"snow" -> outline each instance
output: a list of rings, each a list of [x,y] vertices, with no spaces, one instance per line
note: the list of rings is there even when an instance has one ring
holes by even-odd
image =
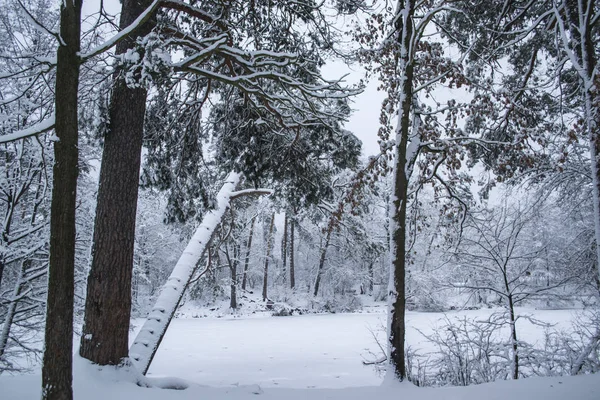
[[[30,127],[14,132],[10,134],[0,136],[0,143],[5,143],[22,139],[36,135],[47,131],[53,128],[55,123],[55,115],[53,114],[43,121]],[[54,136],[53,135],[54,141],[59,140]]]
[[[142,398],[146,400],[192,399],[231,400],[247,400],[251,399],[272,400],[304,400],[308,398],[315,400],[353,400],[376,399],[382,400],[403,398],[425,400],[481,400],[512,400],[527,399],[562,400],[570,398],[581,400],[597,400],[600,396],[600,379],[594,375],[560,378],[535,378],[517,381],[503,381],[482,385],[457,388],[419,388],[407,383],[378,386],[337,389],[296,389],[266,388],[256,385],[222,388],[205,387],[173,379],[149,382],[157,386],[182,388],[187,385],[186,390],[168,390],[157,387],[149,388],[141,387],[130,381],[121,378],[113,371],[103,371],[99,373],[91,365],[80,365],[75,371],[74,398],[90,400],[126,400]],[[26,375],[17,377],[1,378],[3,399],[39,399],[42,378],[38,375]]]
[[[190,318],[173,320],[148,372],[149,377],[175,376],[191,381],[213,386],[224,386],[257,384],[263,387],[314,388],[337,388],[378,385],[383,381],[372,366],[363,366],[364,359],[372,360],[380,352],[371,332],[383,341],[386,322],[385,308],[379,308],[378,312],[372,313],[307,315],[287,317],[268,317],[264,314],[242,317],[231,316],[220,318]],[[441,325],[445,314],[437,313],[407,312],[407,344],[416,349],[432,351],[433,347],[420,332],[430,335],[436,327]],[[519,314],[535,314],[536,319],[556,324],[555,329],[567,328],[576,312],[572,310],[548,310],[518,309]],[[533,325],[524,318],[517,322],[521,339],[533,344],[543,340],[543,328]],[[463,318],[486,318],[493,310],[483,309],[446,313],[448,319]]]
[[[185,318],[173,320],[146,378],[132,368],[117,371],[110,367],[94,366],[75,356],[74,389],[76,399],[97,400],[154,399],[251,399],[259,395],[261,399],[316,399],[345,400],[372,398],[384,399],[415,398],[422,400],[444,399],[489,400],[509,398],[513,400],[536,398],[562,400],[569,398],[596,400],[600,398],[600,377],[596,375],[546,378],[532,378],[466,387],[442,388],[418,388],[410,384],[383,383],[372,367],[363,365],[362,361],[378,348],[370,331],[383,335],[386,314],[381,307],[372,313],[307,315],[287,317],[270,317],[265,312],[247,316],[228,316],[220,318]],[[0,376],[2,399],[39,399],[41,380],[38,375]],[[418,332],[430,333],[444,316],[440,313],[407,312],[407,339],[410,346],[426,349],[430,346]],[[577,311],[520,309],[520,313],[534,313],[537,319],[558,323],[557,328],[567,326]],[[520,319],[522,338],[531,342],[541,339],[543,329]],[[446,313],[449,318],[484,317],[494,311],[488,309]],[[167,390],[163,388],[177,388],[183,390]]]
[[[173,321],[149,371],[148,376],[175,376],[213,386],[225,386],[258,384],[263,387],[313,388],[339,388],[350,386],[378,385],[381,381],[372,367],[362,366],[364,347],[374,344],[367,326],[377,329],[381,315],[349,314],[333,315],[309,315],[294,317],[239,318],[219,319],[179,319]]]
[[[126,37],[145,22],[160,4],[161,0],[154,0],[152,4],[143,12],[128,26],[100,45],[94,48],[87,53],[80,55],[81,60],[84,62],[93,57],[106,51],[115,46],[120,41]]]

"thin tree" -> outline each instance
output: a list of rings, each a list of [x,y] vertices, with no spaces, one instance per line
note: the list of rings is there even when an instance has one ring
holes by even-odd
[[[273,213],[269,224],[269,228],[266,239],[267,239],[265,253],[265,259],[263,271],[263,281],[262,296],[264,302],[268,299],[268,279],[269,263],[271,259],[273,247],[274,247],[274,229],[275,213]]]
[[[244,267],[242,281],[242,285],[241,287],[244,292],[246,289],[247,281],[247,277],[249,265],[251,250],[255,221],[257,216],[252,216],[250,223],[250,229],[248,239],[246,245],[246,253],[244,261]]]
[[[55,102],[55,134],[59,140],[54,143],[54,157],[52,198],[51,203],[50,250],[44,356],[42,368],[42,398],[49,400],[69,400],[73,398],[72,385],[74,272],[75,264],[75,219],[78,165],[78,92],[80,61],[78,53],[80,49],[81,16],[82,0],[74,0],[60,2],[60,39],[57,53]]]
[[[289,267],[290,283],[290,287],[292,290],[295,289],[295,233],[296,221],[295,217],[296,213],[293,213],[290,219],[290,238],[289,261]]]

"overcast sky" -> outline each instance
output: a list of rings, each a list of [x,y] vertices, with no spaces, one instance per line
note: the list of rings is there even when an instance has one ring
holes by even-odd
[[[377,134],[379,127],[379,115],[384,94],[377,91],[378,81],[374,79],[366,85],[364,92],[354,98],[354,102],[350,105],[354,111],[345,127],[348,130],[354,133],[363,143],[363,155],[368,156],[377,154],[380,150],[377,141]],[[364,77],[364,73],[359,66],[349,67],[341,62],[330,62],[323,69],[323,74],[326,79],[337,79],[347,74],[346,80],[348,84],[353,84],[358,83],[360,79]]]

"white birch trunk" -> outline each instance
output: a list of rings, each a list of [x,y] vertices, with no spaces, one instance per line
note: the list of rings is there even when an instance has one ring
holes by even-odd
[[[217,208],[205,215],[201,224],[196,231],[177,263],[166,283],[163,287],[153,308],[130,348],[129,353],[134,365],[145,375],[179,304],[186,288],[195,270],[195,266],[205,252],[213,234],[217,228],[230,205],[231,198],[240,179],[240,173],[231,172],[217,195]]]

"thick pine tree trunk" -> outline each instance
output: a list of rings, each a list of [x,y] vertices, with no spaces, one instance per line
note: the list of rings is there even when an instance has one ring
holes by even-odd
[[[128,356],[128,339],[131,305],[131,291],[136,217],[144,119],[146,105],[147,91],[143,88],[128,88],[123,76],[116,75],[109,109],[110,121],[109,131],[104,139],[104,147],[101,167],[92,250],[92,263],[87,288],[84,325],[80,350],[81,356],[101,365],[117,365]],[[131,24],[150,4],[151,0],[123,0],[120,24],[122,29]],[[118,43],[116,54],[122,54],[134,46],[135,36]],[[137,31],[137,37],[144,37],[155,26],[152,19]]]
[[[50,230],[50,250],[44,352],[42,370],[42,398],[49,400],[69,400],[73,398],[72,385],[72,358],[74,289],[75,241],[76,228],[75,219],[78,166],[78,107],[77,103],[80,61],[78,55],[80,48],[81,14],[82,0],[71,0],[60,2],[60,35],[62,40],[57,52],[55,103],[55,133],[59,140],[54,143],[53,187],[52,192]]]
[[[390,226],[391,236],[390,251],[391,261],[389,297],[389,322],[390,362],[396,379],[403,381],[406,377],[405,352],[405,303],[406,289],[405,284],[406,264],[405,255],[407,194],[408,190],[408,160],[413,155],[407,156],[410,126],[410,114],[412,105],[413,73],[414,67],[410,51],[413,32],[412,18],[414,14],[415,0],[404,0],[398,7],[397,19],[398,38],[401,49],[399,57],[400,83],[399,116],[396,137],[394,176],[390,215]]]
[[[274,238],[273,237],[275,213],[273,213],[271,219],[267,241],[267,244],[265,260],[263,275],[263,283],[262,296],[264,302],[268,299],[268,269],[271,256]]]
[[[242,281],[242,290],[244,291],[246,290],[247,280],[247,276],[251,251],[251,247],[252,243],[254,228],[256,217],[252,217],[248,241],[247,242],[245,259],[244,263],[244,267]]]

